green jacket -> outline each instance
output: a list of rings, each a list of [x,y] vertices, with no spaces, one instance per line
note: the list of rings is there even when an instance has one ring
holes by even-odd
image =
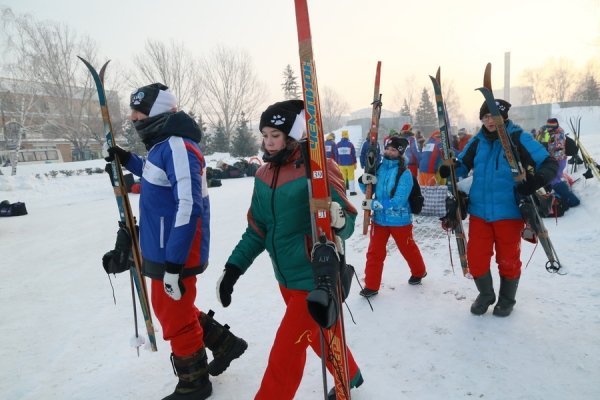
[[[280,166],[267,163],[260,167],[255,176],[254,187],[250,208],[247,215],[248,225],[244,234],[228,259],[227,263],[239,268],[243,274],[250,266],[256,257],[266,249],[271,259],[276,278],[285,288],[310,291],[314,287],[312,270],[310,262],[310,253],[312,249],[311,221],[308,194],[308,183],[299,147],[297,147],[287,161]],[[327,170],[332,200],[341,204],[346,213],[346,225],[336,233],[342,239],[347,239],[353,232],[357,212],[346,196],[343,178],[335,162],[328,158]]]

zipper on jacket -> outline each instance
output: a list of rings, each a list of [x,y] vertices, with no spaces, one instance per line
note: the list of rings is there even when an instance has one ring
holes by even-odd
[[[164,248],[164,218],[162,215],[160,218],[160,232],[159,236],[160,246],[161,249]]]
[[[272,190],[271,199],[271,209],[273,217],[273,225],[272,244],[274,263],[280,276],[281,276],[284,282],[284,286],[287,287],[287,281],[284,275],[279,268],[279,264],[278,260],[276,247],[275,240],[276,235],[275,234],[276,221],[275,204],[275,192],[277,184],[279,173],[281,168],[278,164],[275,169],[272,181],[270,186]]]

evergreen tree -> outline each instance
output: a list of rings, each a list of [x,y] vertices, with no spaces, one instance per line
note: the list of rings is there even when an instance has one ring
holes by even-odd
[[[404,99],[404,102],[402,107],[400,111],[400,116],[407,117],[409,117],[411,120],[412,122],[412,116],[411,112],[410,107],[406,99]]]
[[[287,100],[296,99],[300,99],[299,90],[300,86],[297,81],[297,77],[295,76],[294,72],[289,64],[288,64],[284,70],[283,75],[284,81],[281,86],[284,93],[284,98]]]
[[[580,85],[575,95],[575,100],[582,101],[587,101],[600,100],[600,86],[592,74],[588,74]]]
[[[421,99],[417,110],[415,114],[416,126],[428,136],[429,133],[437,129],[438,129],[438,123],[436,111],[430,99],[429,93],[426,88],[423,88]]]
[[[214,132],[211,136],[209,142],[211,148],[212,152],[229,152],[229,143],[222,120],[219,120]]]
[[[258,143],[255,136],[248,128],[248,121],[244,113],[242,111],[240,118],[240,125],[236,128],[236,132],[231,144],[231,154],[235,157],[246,157],[255,156],[258,152]]]

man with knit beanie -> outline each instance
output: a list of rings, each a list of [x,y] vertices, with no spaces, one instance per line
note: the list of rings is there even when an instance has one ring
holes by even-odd
[[[177,110],[177,97],[162,83],[154,83],[138,89],[131,94],[130,105],[131,111],[130,120],[148,151],[145,159],[119,147],[108,148],[107,162],[117,158],[130,171],[141,178],[139,229],[141,251],[143,259],[143,274],[151,279],[151,301],[154,312],[163,329],[163,338],[171,343],[172,363],[179,380],[174,392],[163,400],[199,400],[208,398],[213,393],[209,375],[218,375],[226,369],[232,360],[240,356],[247,347],[247,343],[230,332],[227,325],[223,326],[213,319],[213,312],[203,313],[195,305],[197,275],[203,272],[208,264],[210,229],[210,215],[206,176],[206,164],[199,146],[202,133],[196,122],[185,112]],[[205,347],[213,351],[213,360],[208,365]],[[132,247],[130,241],[128,246],[120,245],[123,250]]]
[[[469,194],[468,212],[470,216],[467,252],[468,265],[479,294],[471,307],[471,313],[478,315],[484,314],[490,305],[496,303],[493,310],[495,316],[505,317],[510,315],[516,302],[515,298],[521,274],[520,244],[524,223],[518,204],[520,197],[529,196],[552,180],[556,174],[557,164],[540,143],[509,119],[508,114],[511,104],[504,100],[497,98],[496,103],[503,119],[504,128],[510,139],[525,168],[529,168],[533,172],[528,173],[525,181],[516,184],[498,135],[498,127],[485,102],[481,106],[479,116],[483,126],[457,157],[456,164],[457,176],[466,176],[469,171],[473,170],[473,179]],[[494,289],[490,263],[494,253],[500,276],[499,294],[497,303]],[[445,177],[450,176],[450,167],[442,164],[439,169],[440,176]]]

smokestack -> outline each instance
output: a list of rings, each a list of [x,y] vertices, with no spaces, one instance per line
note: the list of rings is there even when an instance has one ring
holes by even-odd
[[[506,101],[510,102],[510,52],[505,52],[504,63],[504,98]]]

